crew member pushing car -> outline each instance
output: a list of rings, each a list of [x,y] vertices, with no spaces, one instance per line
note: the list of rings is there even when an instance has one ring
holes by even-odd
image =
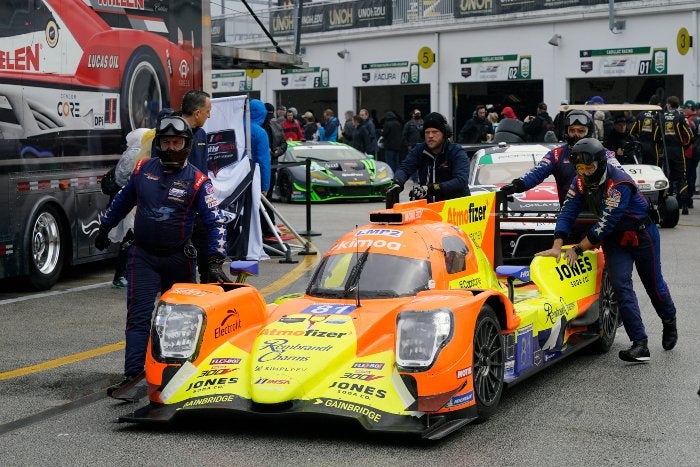
[[[514,179],[511,183],[502,187],[500,191],[508,195],[524,192],[538,185],[551,175],[555,177],[560,205],[564,202],[568,189],[576,173],[575,167],[570,163],[572,147],[580,140],[592,135],[594,122],[588,112],[577,110],[572,110],[565,116],[565,127],[567,144],[553,149],[546,154],[535,167],[519,178]],[[606,155],[619,167],[613,151],[607,151]]]
[[[399,194],[407,180],[417,169],[420,186],[425,188],[416,187],[412,194],[414,198],[426,198],[430,201],[439,201],[471,195],[468,187],[469,167],[469,161],[461,145],[450,142],[445,116],[433,111],[424,118],[423,125],[424,142],[418,143],[407,155],[394,175],[394,184],[387,190],[387,196]]]
[[[585,138],[576,143],[572,150],[572,163],[576,166],[577,175],[569,190],[555,229],[555,238],[552,248],[536,255],[559,258],[564,240],[570,233],[577,216],[585,207],[589,207],[598,218],[579,244],[565,251],[566,260],[571,267],[577,267],[577,259],[587,250],[602,244],[606,267],[617,297],[623,324],[633,345],[627,350],[620,351],[619,356],[622,360],[630,362],[648,362],[650,358],[648,341],[636,295],[633,289],[632,269],[634,265],[649,297],[663,324],[662,347],[666,350],[672,349],[677,343],[676,309],[662,274],[660,262],[660,242],[658,228],[649,216],[649,205],[630,176],[607,159],[605,149],[597,139]]]
[[[187,161],[192,141],[192,130],[182,117],[169,116],[161,119],[156,129],[155,141],[157,157],[141,160],[136,166],[127,183],[110,204],[102,218],[95,244],[101,251],[108,246],[107,234],[136,205],[134,228],[134,244],[130,252],[127,266],[129,277],[127,297],[126,347],[124,380],[108,389],[109,395],[117,398],[120,391],[142,377],[154,301],[158,294],[167,291],[175,282],[195,282],[196,251],[190,241],[196,216],[200,216],[208,234],[207,250],[210,280],[220,282],[228,280],[222,269],[226,254],[225,229],[209,179]]]

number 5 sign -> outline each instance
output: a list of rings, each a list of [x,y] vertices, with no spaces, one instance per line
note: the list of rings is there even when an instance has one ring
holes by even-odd
[[[429,69],[435,62],[435,54],[430,47],[422,47],[418,52],[418,63],[421,67],[425,69]]]

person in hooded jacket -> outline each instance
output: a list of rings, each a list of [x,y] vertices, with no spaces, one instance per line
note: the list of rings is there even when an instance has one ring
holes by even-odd
[[[387,164],[391,167],[392,171],[396,171],[400,161],[400,155],[402,139],[402,126],[396,114],[391,111],[387,111],[384,116],[384,124],[382,130],[382,134],[384,149],[384,154]]]
[[[394,182],[387,191],[387,196],[401,192],[405,183],[414,172],[418,171],[419,187],[414,188],[411,194],[413,198],[426,198],[429,202],[446,200],[471,195],[468,185],[469,171],[469,161],[464,150],[460,144],[452,143],[449,139],[450,135],[445,117],[437,112],[433,112],[424,117],[423,126],[424,142],[418,143],[402,162],[394,175]]]
[[[267,110],[263,102],[258,99],[251,99],[249,104],[250,110],[250,131],[251,139],[250,143],[251,149],[250,159],[259,165],[260,169],[260,181],[262,194],[266,195],[270,188],[271,168],[269,139],[267,133],[263,127],[267,114]]]

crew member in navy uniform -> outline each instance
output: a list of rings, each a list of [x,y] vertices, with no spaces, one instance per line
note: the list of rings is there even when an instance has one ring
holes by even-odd
[[[432,112],[425,117],[422,130],[424,142],[419,143],[412,149],[401,163],[394,175],[394,184],[389,187],[387,195],[400,192],[408,178],[417,170],[420,185],[412,190],[411,197],[415,199],[427,198],[429,202],[446,200],[470,195],[468,184],[469,170],[469,161],[464,150],[460,144],[452,143],[449,139],[451,134],[444,116],[436,112]]]
[[[536,166],[521,177],[513,180],[510,184],[504,186],[499,189],[507,195],[524,192],[538,185],[551,175],[555,177],[560,205],[564,202],[569,187],[576,173],[575,168],[571,163],[570,159],[572,148],[581,139],[592,136],[594,124],[592,118],[589,113],[579,110],[572,110],[565,116],[565,131],[567,144],[550,150],[539,162]],[[613,151],[607,151],[607,157],[612,158],[615,164],[617,164]]]
[[[124,380],[108,389],[108,395],[125,400],[132,400],[119,395],[125,387],[129,387],[142,378],[153,307],[157,295],[169,289],[175,282],[195,282],[196,251],[190,241],[196,216],[200,215],[208,233],[208,266],[210,278],[217,283],[228,280],[222,269],[226,254],[224,221],[218,209],[211,182],[204,174],[187,161],[192,141],[192,131],[184,118],[170,115],[159,120],[155,135],[156,157],[139,161],[127,183],[115,197],[102,218],[95,244],[101,251],[109,245],[107,234],[135,206],[134,241],[128,260],[129,281],[127,293],[126,347]]]
[[[662,276],[660,260],[660,240],[657,226],[649,217],[650,206],[630,176],[607,159],[605,149],[597,139],[585,138],[576,143],[572,150],[572,163],[576,166],[577,175],[571,185],[555,228],[555,238],[552,248],[536,255],[560,258],[564,240],[570,233],[578,214],[586,207],[590,207],[598,219],[580,243],[565,252],[566,260],[571,267],[576,267],[577,259],[586,250],[602,245],[607,271],[616,294],[623,325],[633,345],[628,349],[620,351],[619,356],[622,360],[630,362],[648,362],[650,358],[647,335],[643,323],[637,298],[633,289],[632,269],[634,265],[649,297],[663,324],[662,347],[666,350],[672,349],[677,343],[676,309],[667,285]]]

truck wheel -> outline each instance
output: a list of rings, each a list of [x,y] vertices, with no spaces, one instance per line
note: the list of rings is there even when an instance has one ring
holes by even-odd
[[[45,205],[37,212],[32,221],[31,226],[30,246],[29,277],[31,285],[38,290],[48,290],[56,283],[64,265],[66,253],[66,230],[56,208],[50,205]]]
[[[483,305],[476,322],[473,340],[473,383],[478,415],[481,419],[486,419],[494,413],[500,400],[504,384],[504,347],[500,324],[493,309],[488,305]]]
[[[617,299],[609,277],[607,269],[604,270],[600,289],[599,302],[599,317],[597,322],[593,323],[590,327],[590,331],[599,335],[599,339],[591,345],[591,350],[595,353],[605,353],[609,351],[613,344],[618,326],[620,322],[620,314]]]
[[[155,54],[149,49],[142,47],[134,52],[127,63],[121,88],[120,102],[121,124],[125,135],[133,129],[145,127],[151,128],[155,126],[158,114],[168,101],[167,87],[164,72]]]
[[[667,196],[660,200],[659,204],[660,226],[664,228],[674,228],[678,223],[680,214],[678,202],[675,196]]]

